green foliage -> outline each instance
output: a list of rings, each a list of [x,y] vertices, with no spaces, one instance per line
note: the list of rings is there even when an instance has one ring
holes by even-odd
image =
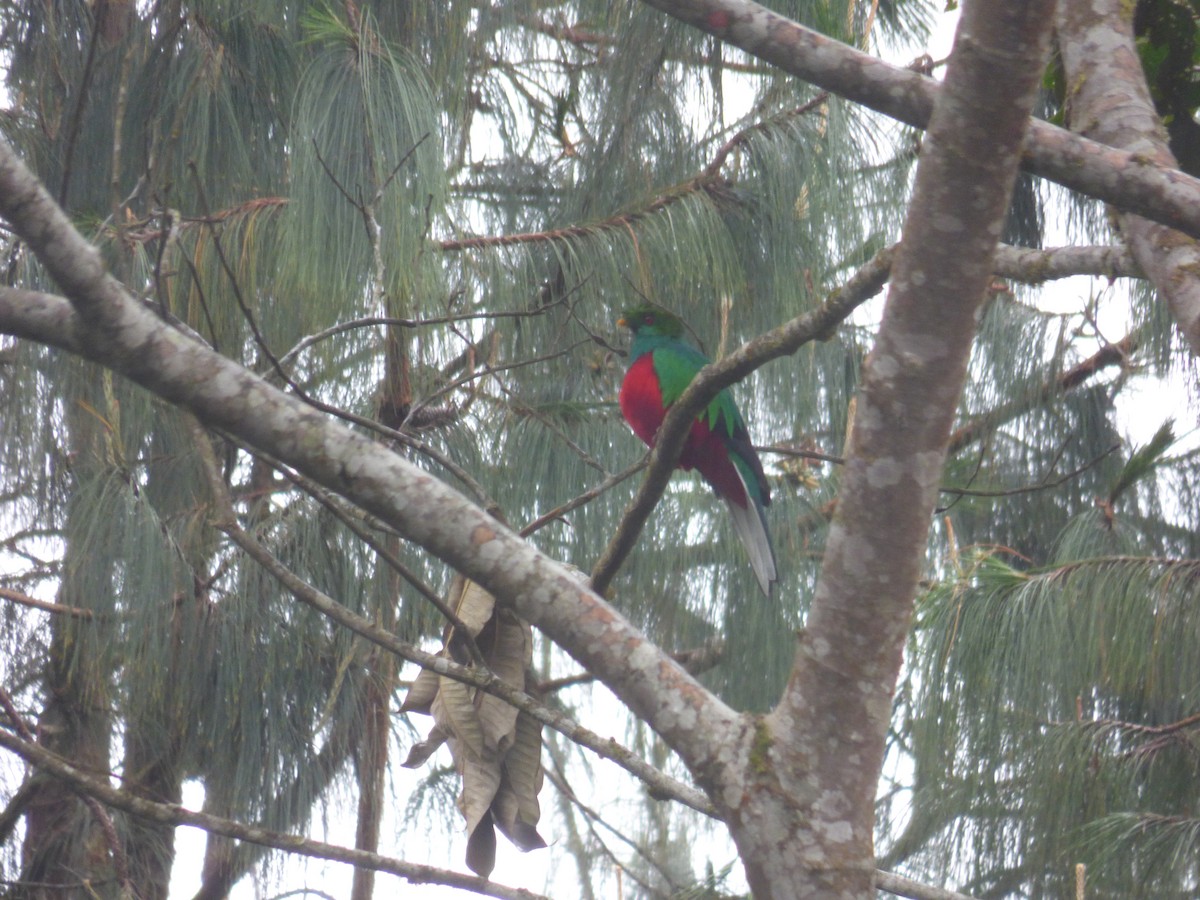
[[[344,413],[371,434],[521,527],[557,510],[530,540],[587,572],[618,527],[637,475],[564,512],[565,506],[645,455],[614,406],[627,346],[615,326],[618,311],[643,297],[682,315],[711,357],[813,308],[898,234],[917,144],[912,137],[636,3],[508,4],[200,0],[136,5],[95,31],[98,3],[27,1],[0,7],[7,96],[3,128],[133,292],[272,381]],[[899,693],[895,752],[912,753],[913,828],[882,846],[913,870],[964,871],[980,890],[1061,892],[1069,863],[1085,858],[1115,897],[1151,869],[1161,897],[1194,882],[1194,733],[1195,691],[1196,456],[1170,453],[1167,430],[1132,455],[1120,455],[1119,401],[1143,377],[1182,369],[1165,306],[1148,290],[1131,289],[1128,332],[1139,339],[1123,366],[1064,381],[1100,347],[1093,296],[1068,313],[1046,313],[1040,292],[1022,288],[995,296],[981,322],[938,525],[929,545],[931,588],[919,605],[910,680]],[[240,525],[302,580],[414,644],[437,639],[444,623],[409,577],[440,593],[451,578],[443,564],[167,406],[128,384],[48,349],[0,338],[0,588],[83,610],[84,616],[43,615],[0,597],[0,683],[32,721],[59,696],[96,701],[114,724],[98,758],[117,760],[132,787],[165,798],[194,778],[212,812],[293,831],[370,783],[364,734],[396,690],[396,666],[304,606],[217,528],[221,509],[206,471],[210,446]],[[767,366],[731,390],[763,451],[781,579],[775,603],[763,603],[719,504],[694,475],[677,475],[609,592],[613,603],[667,649],[724,648],[703,681],[741,710],[769,710],[786,680],[836,501],[837,468],[783,451],[839,452],[879,307],[869,306],[827,339]],[[710,836],[687,813],[631,799],[622,810],[643,816],[638,839],[615,854],[649,883],[708,897],[727,890],[724,870],[702,877],[692,838]],[[795,0],[775,7],[843,40],[891,40],[925,35],[935,4],[910,0],[849,4]],[[438,832],[458,789],[437,771],[404,803],[404,832]],[[10,241],[3,246],[11,283],[54,291],[28,253]],[[580,868],[602,881],[611,863],[596,838]],[[672,761],[635,722],[631,741],[666,769]],[[1174,57],[1151,35],[1148,55],[1162,73]],[[1103,223],[1081,217],[1068,222],[1073,234],[1101,234]],[[252,871],[259,856],[243,848],[228,877]],[[583,818],[566,803],[546,836]],[[19,877],[20,861],[10,838],[3,876]],[[1032,212],[1048,197],[1030,185]]]
[[[981,546],[961,555],[952,571],[920,600],[914,643],[913,705],[908,727],[916,769],[913,803],[922,810],[923,847],[917,865],[963,865],[964,890],[978,894],[1063,895],[1071,890],[1076,862],[1089,867],[1089,897],[1173,896],[1195,877],[1196,831],[1188,826],[1199,759],[1192,738],[1200,696],[1195,676],[1200,664],[1196,641],[1200,562],[1152,555],[1157,539],[1134,517],[1127,491],[1149,476],[1172,438],[1166,425],[1146,447],[1134,452],[1112,483],[1111,500],[1076,515],[1062,531],[1054,551],[1039,568],[1005,561],[1006,551]]]

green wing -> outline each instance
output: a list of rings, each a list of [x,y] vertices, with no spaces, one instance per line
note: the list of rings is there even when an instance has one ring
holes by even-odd
[[[657,347],[653,352],[653,361],[661,392],[664,409],[674,404],[696,375],[710,360],[698,350],[682,342],[673,342],[669,345]],[[722,389],[697,418],[705,420],[712,431],[722,431],[731,438],[747,431],[744,422],[728,389]]]

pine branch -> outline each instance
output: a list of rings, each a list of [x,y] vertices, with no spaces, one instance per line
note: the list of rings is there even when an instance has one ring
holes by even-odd
[[[719,202],[726,197],[731,183],[721,175],[721,171],[731,154],[737,149],[746,145],[752,136],[820,108],[828,99],[828,93],[823,93],[791,110],[777,114],[741,130],[719,147],[713,158],[703,170],[687,180],[664,189],[645,205],[633,211],[613,216],[599,222],[537,232],[472,237],[440,241],[439,246],[443,252],[459,251],[488,247],[498,247],[584,238],[605,231],[627,232],[637,223],[694,194],[706,193]]]
[[[943,486],[938,491],[958,497],[968,496],[979,497],[1003,497],[1036,492],[1055,488],[1077,477],[1090,469],[1119,449],[1121,444],[1117,443],[1112,445],[1105,451],[1072,470],[1051,479],[1053,465],[1043,478],[1036,482],[1012,488],[991,490],[949,487]],[[948,506],[936,510],[937,515],[948,511]]]

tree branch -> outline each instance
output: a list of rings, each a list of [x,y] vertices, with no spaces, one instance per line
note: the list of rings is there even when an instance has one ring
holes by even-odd
[[[95,616],[92,610],[68,606],[40,599],[8,588],[0,587],[0,599],[5,599],[25,606],[60,615],[86,620],[92,620]]]
[[[1058,395],[1071,390],[1104,369],[1113,366],[1125,365],[1140,343],[1140,337],[1137,333],[1127,335],[1115,343],[1107,344],[1091,356],[1046,382],[1030,396],[1016,399],[986,412],[968,421],[952,432],[947,453],[953,455],[1013,419]]]
[[[1081,275],[1088,275],[1113,279],[1120,277],[1145,278],[1144,274],[1128,249],[1122,245],[1100,246],[1069,246],[1041,249],[1026,248],[1002,244],[998,247],[993,272],[1003,277],[1029,284],[1038,284],[1053,280]]]
[[[1056,26],[1066,76],[1071,88],[1066,106],[1072,127],[1094,139],[1137,154],[1139,159],[1175,169],[1178,165],[1170,150],[1165,130],[1152,101],[1132,28],[1133,5],[1121,0],[1062,0],[1059,5]],[[1136,259],[1167,303],[1194,356],[1200,356],[1200,248],[1193,238],[1135,214],[1121,204],[1116,204],[1121,210],[1119,225]]]
[[[483,667],[461,666],[444,657],[429,653],[403,641],[365,617],[360,616],[301,579],[288,569],[256,539],[237,524],[230,506],[219,510],[215,525],[297,599],[338,624],[403,659],[478,688],[529,714],[543,724],[555,729],[571,740],[620,766],[644,782],[652,796],[675,799],[707,815],[714,815],[711,805],[700,792],[671,778],[648,764],[611,738],[606,740],[501,679]]]
[[[658,433],[645,479],[626,511],[618,528],[593,569],[591,583],[594,590],[603,593],[635,544],[642,529],[660,498],[676,466],[694,417],[721,391],[771,360],[793,353],[813,339],[827,339],[833,331],[853,310],[880,291],[887,279],[894,251],[890,247],[878,253],[844,285],[832,292],[821,306],[755,338],[719,361],[704,367],[667,413]]]
[[[926,128],[940,87],[936,81],[911,70],[891,65],[789,20],[749,0],[643,0],[654,7],[817,86],[917,128]],[[1138,153],[1116,149],[1035,119],[1030,124],[1022,164],[1026,171],[1200,238],[1200,181]]]
[[[863,897],[868,886],[855,864],[872,846],[876,781],[882,763],[892,704],[951,427],[966,375],[978,310],[986,296],[1032,106],[1048,50],[1053,0],[966,4],[946,74],[924,141],[879,334],[865,365],[835,516],[829,530],[821,571],[784,699],[765,719],[754,744],[785,785],[794,780],[810,786],[815,799],[806,805],[809,867],[792,869],[812,896]],[[786,870],[766,859],[759,872],[746,863],[752,889],[768,892]],[[751,820],[755,807],[744,799],[725,818]],[[761,10],[754,18],[775,24],[773,39],[789,28]],[[698,8],[746,9],[750,4],[699,2]],[[746,776],[739,786],[752,795],[765,789]],[[842,47],[818,57],[827,64],[851,51]],[[738,845],[763,837],[748,826]],[[731,16],[725,11],[718,34],[729,32]]]
[[[875,876],[875,887],[886,892],[913,900],[976,900],[972,897],[953,891],[926,885],[901,876],[876,870]]]
[[[409,862],[288,834],[283,834],[204,813],[192,811],[178,805],[154,802],[113,787],[106,778],[86,773],[44,748],[0,729],[0,747],[6,748],[37,768],[70,785],[82,795],[134,816],[169,825],[188,825],[210,833],[277,849],[301,856],[335,861],[396,875],[416,884],[442,884],[505,900],[550,900],[544,896],[522,889],[510,888],[478,877]]]

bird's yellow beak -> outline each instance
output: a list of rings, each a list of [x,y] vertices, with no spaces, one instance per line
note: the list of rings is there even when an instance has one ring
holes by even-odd
[[[628,327],[628,322],[623,316],[618,319],[616,324],[620,327]]]

